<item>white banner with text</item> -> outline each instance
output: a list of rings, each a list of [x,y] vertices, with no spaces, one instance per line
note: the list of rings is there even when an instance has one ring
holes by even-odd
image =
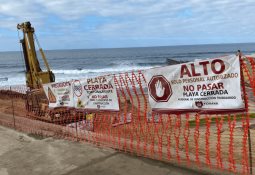
[[[73,107],[73,96],[72,85],[72,81],[65,81],[67,82],[63,82],[44,84],[43,87],[44,91],[48,99],[50,108],[63,107]]]
[[[113,76],[102,76],[98,77],[79,80],[74,80],[73,84],[74,98],[74,104],[75,108],[85,109],[92,110],[104,110],[115,111],[119,111],[119,105],[116,88],[114,83],[114,79]]]
[[[145,71],[145,76],[148,86],[149,100],[152,110],[166,112],[194,112],[215,113],[231,111],[231,112],[244,110],[245,106],[242,98],[240,67],[239,57],[235,55],[230,55],[228,56],[212,59],[201,60],[193,62],[151,69]]]

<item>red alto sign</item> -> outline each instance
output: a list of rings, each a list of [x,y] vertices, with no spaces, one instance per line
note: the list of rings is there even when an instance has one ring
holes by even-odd
[[[168,101],[172,95],[172,91],[170,83],[167,80],[163,75],[157,75],[152,77],[148,85],[149,89],[150,95],[156,102],[168,102]]]

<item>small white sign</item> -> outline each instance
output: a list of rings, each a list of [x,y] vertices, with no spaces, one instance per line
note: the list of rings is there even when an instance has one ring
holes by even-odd
[[[119,111],[119,105],[116,88],[114,83],[114,79],[113,76],[101,76],[99,77],[91,78],[80,80],[75,80],[73,84],[74,96],[74,104],[76,108],[79,108],[91,110],[104,110],[115,111]]]
[[[72,81],[65,81],[67,82],[62,82],[45,84],[43,85],[44,91],[48,99],[50,108],[61,107],[74,107],[73,102],[73,96],[72,85]]]

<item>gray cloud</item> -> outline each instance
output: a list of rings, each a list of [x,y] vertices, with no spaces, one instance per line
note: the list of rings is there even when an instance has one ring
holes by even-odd
[[[14,30],[17,23],[26,20],[32,21],[34,25],[38,27],[42,35],[49,38],[54,41],[52,37],[61,37],[67,39],[61,43],[70,42],[74,42],[82,38],[92,41],[95,38],[103,41],[112,39],[114,41],[130,39],[130,43],[140,38],[142,43],[153,42],[147,44],[155,45],[160,44],[160,39],[164,45],[168,39],[168,45],[175,44],[209,43],[212,42],[249,42],[253,40],[255,36],[254,32],[255,26],[251,24],[255,17],[254,12],[255,2],[252,0],[191,0],[187,1],[175,0],[99,0],[88,0],[84,1],[76,0],[25,0],[21,1],[15,0],[0,0],[0,28],[4,28],[10,30]],[[96,24],[92,30],[85,30],[86,20],[83,19],[88,16],[96,16],[99,18],[113,18],[113,20]],[[53,15],[63,20],[61,22],[50,26],[46,23],[48,18]],[[80,44],[80,47],[86,47],[86,44]],[[69,37],[64,36],[69,34]]]

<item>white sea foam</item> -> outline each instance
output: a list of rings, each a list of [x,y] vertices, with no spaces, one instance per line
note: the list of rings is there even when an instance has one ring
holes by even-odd
[[[142,67],[138,66],[126,66],[124,67],[111,68],[95,69],[87,69],[77,70],[79,69],[73,70],[53,70],[53,73],[58,74],[68,74],[66,75],[71,74],[73,75],[78,74],[94,74],[109,73],[126,72],[132,71],[141,70],[152,68],[152,66],[146,66]]]
[[[20,85],[25,85],[25,75],[18,75],[14,77],[8,77],[8,80],[6,81],[0,81],[0,86],[5,86]]]
[[[54,75],[55,73],[56,82],[64,81],[74,79],[79,79],[91,77],[95,77],[101,75],[119,73],[129,72],[132,71],[143,70],[148,69],[153,67],[151,66],[123,66],[121,67],[110,68],[96,69],[92,69],[72,70],[53,70]],[[0,86],[19,85],[25,85],[26,83],[25,79],[25,75],[24,73],[20,73],[13,76],[8,76],[8,81],[4,81],[0,82]]]
[[[188,46],[160,47],[137,48],[109,49],[78,50],[68,50],[46,51],[47,58],[52,69],[55,74],[56,82],[74,79],[78,79],[97,76],[101,75],[122,73],[139,70],[143,70],[158,66],[164,66],[167,64],[166,59],[186,60],[190,61],[196,58],[205,58],[218,56],[232,53],[236,51],[236,48],[243,47],[243,53],[249,54],[253,53],[254,48],[254,44],[233,44],[228,45],[210,45]],[[25,69],[24,62],[20,57],[20,52],[0,52],[0,78],[8,78],[8,81],[4,81],[0,82],[0,85],[12,85],[25,84]],[[41,64],[43,70],[43,64]]]

